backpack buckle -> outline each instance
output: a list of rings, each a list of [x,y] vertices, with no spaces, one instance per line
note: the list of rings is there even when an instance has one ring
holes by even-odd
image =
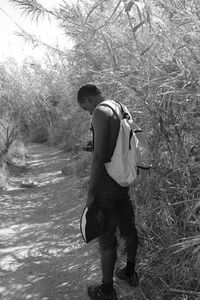
[[[123,111],[122,118],[125,119],[130,120],[130,118],[129,114]]]

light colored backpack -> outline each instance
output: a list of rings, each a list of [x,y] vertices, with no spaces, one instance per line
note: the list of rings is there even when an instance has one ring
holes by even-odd
[[[138,184],[143,183],[146,179],[150,172],[151,164],[150,153],[147,139],[145,135],[141,129],[134,123],[130,113],[127,107],[118,102],[111,100],[105,100],[98,105],[110,107],[113,111],[118,117],[120,121],[120,127],[116,144],[112,157],[110,162],[104,164],[109,175],[120,185],[124,187],[132,185],[134,186]]]

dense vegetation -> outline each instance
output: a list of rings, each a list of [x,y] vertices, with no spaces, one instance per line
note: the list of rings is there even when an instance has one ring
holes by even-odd
[[[199,185],[200,175],[200,33],[200,5],[198,0],[148,0],[122,1],[112,0],[78,1],[76,5],[65,2],[54,10],[47,10],[36,1],[22,0],[10,1],[35,20],[46,15],[57,20],[59,25],[74,42],[74,48],[65,52],[50,48],[44,64],[28,59],[19,67],[12,59],[0,66],[0,102],[2,108],[0,114],[0,158],[4,158],[17,138],[38,142],[49,142],[61,145],[65,150],[80,152],[83,145],[89,137],[89,118],[76,106],[76,92],[81,85],[89,82],[97,85],[107,97],[121,101],[129,106],[136,121],[147,133],[151,149],[153,166],[151,175],[145,187],[140,187],[131,191],[136,211],[136,220],[141,240],[141,246],[138,258],[138,267],[149,289],[152,299],[198,299],[200,291],[199,281],[200,275],[199,267],[200,263],[200,189]],[[82,171],[80,166],[88,166],[90,157],[82,152],[78,171]],[[41,42],[32,40],[37,44]],[[27,40],[27,35],[22,33]]]

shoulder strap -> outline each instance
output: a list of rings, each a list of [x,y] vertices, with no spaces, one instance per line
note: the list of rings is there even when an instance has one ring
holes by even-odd
[[[121,119],[125,119],[125,118],[129,120],[130,119],[130,115],[124,110],[123,106],[120,102],[112,100],[107,100],[99,104],[99,106],[106,106],[110,108],[111,108],[114,113],[119,119],[119,120]],[[120,108],[121,117],[120,115],[119,117],[119,115],[113,106],[115,105],[118,104]],[[112,101],[113,103],[114,101],[114,105],[112,105]],[[107,103],[110,101],[111,103]]]
[[[129,121],[131,117],[130,116],[124,109],[123,105],[119,102],[117,101],[114,102],[118,103],[119,107],[120,105],[122,117],[124,119],[128,119]]]
[[[119,120],[123,119],[127,119],[127,120],[131,121],[132,126],[131,126],[134,133],[140,133],[144,131],[138,127],[133,121],[130,113],[126,107],[124,109],[124,107],[120,102],[112,100],[105,100],[105,101],[99,104],[98,106],[106,106],[110,108],[111,108],[114,113],[118,118]],[[119,105],[120,109],[121,116],[117,113],[112,104],[112,103],[113,102]],[[111,103],[107,103],[110,102],[111,102]]]
[[[106,103],[103,103],[98,106],[106,106],[110,108],[117,117],[120,121],[120,119],[119,116],[112,106]]]

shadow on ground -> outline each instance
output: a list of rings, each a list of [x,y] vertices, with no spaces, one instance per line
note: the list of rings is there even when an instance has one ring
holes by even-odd
[[[78,179],[73,174],[66,177],[62,176],[61,169],[68,164],[73,170],[73,164],[70,159],[60,151],[44,146],[32,145],[29,150],[31,158],[29,162],[28,172],[22,177],[12,178],[8,191],[0,195],[0,213],[1,221],[0,234],[1,238],[0,247],[0,294],[4,300],[43,299],[87,299],[85,292],[85,285],[90,279],[88,275],[92,273],[95,277],[95,270],[99,269],[95,262],[93,255],[93,246],[88,247],[84,244],[80,235],[79,226],[79,219],[82,209],[78,184]],[[21,189],[20,184],[24,178],[35,180],[41,185],[37,188]]]
[[[89,245],[85,245],[80,234],[79,225],[79,220],[81,212],[83,208],[83,201],[80,196],[79,181],[74,172],[75,166],[74,160],[54,148],[43,145],[31,145],[29,148],[30,157],[28,171],[23,177],[12,178],[7,191],[0,195],[0,217],[1,221],[0,230],[0,295],[2,300],[26,300],[24,299],[37,300],[88,299],[86,292],[86,288],[88,284],[101,280],[98,249],[95,241]],[[31,179],[36,181],[41,185],[37,188],[24,189],[20,188],[20,183],[25,179]],[[132,291],[121,289],[119,285],[120,295],[119,299],[133,299],[132,295]],[[61,169],[65,166],[69,166],[70,173],[67,177],[62,176]]]

